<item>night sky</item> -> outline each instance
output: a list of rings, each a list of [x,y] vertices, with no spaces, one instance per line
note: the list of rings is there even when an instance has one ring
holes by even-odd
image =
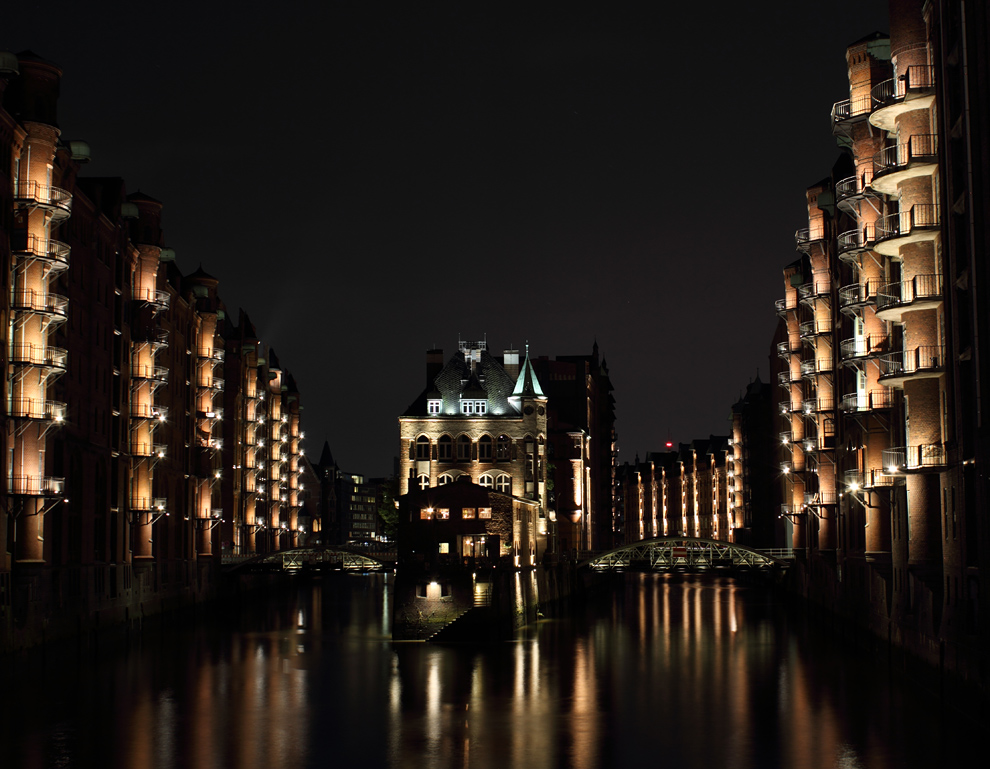
[[[425,385],[425,350],[436,345],[452,355],[460,338],[486,338],[493,353],[528,343],[533,356],[588,354],[597,338],[614,382],[621,462],[674,442],[728,433],[730,408],[758,370],[765,381],[783,267],[795,259],[793,232],[807,224],[803,191],[828,174],[839,153],[828,129],[832,102],[848,97],[844,53],[850,43],[876,30],[887,31],[886,0],[780,1],[752,3],[654,3],[654,10],[508,8],[464,3],[452,9],[410,4],[399,10],[369,4],[275,2],[73,3],[6,2],[0,12],[0,50],[32,50],[63,68],[59,119],[63,138],[87,140],[95,157],[85,175],[117,177],[164,202],[166,239],[185,274],[201,266],[216,277],[230,312],[242,306],[300,386],[310,454],[327,438],[342,470],[387,475],[398,446],[397,417]]]

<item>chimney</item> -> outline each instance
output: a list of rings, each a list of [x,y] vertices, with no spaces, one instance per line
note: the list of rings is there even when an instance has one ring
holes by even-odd
[[[444,362],[442,349],[432,349],[427,351],[426,356],[426,364],[427,387],[432,387],[435,379],[439,374],[443,368]]]
[[[503,367],[508,375],[514,380],[518,377],[520,365],[519,362],[519,350],[505,350],[503,356]]]

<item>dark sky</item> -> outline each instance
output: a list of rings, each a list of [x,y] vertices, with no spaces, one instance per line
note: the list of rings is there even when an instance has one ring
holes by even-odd
[[[244,307],[300,386],[310,452],[327,438],[343,470],[387,475],[398,442],[396,418],[425,385],[425,350],[435,345],[452,354],[460,338],[484,338],[494,352],[529,342],[533,356],[586,354],[597,338],[614,380],[621,462],[674,441],[727,433],[730,407],[758,369],[765,381],[782,267],[795,258],[793,231],[806,224],[803,190],[829,173],[838,151],[828,129],[831,104],[848,96],[843,53],[848,43],[887,26],[885,0],[654,3],[654,10],[508,8],[464,3],[452,9],[411,4],[398,11],[366,3],[287,2],[115,3],[4,3],[0,16],[0,50],[32,50],[64,68],[59,118],[64,138],[88,140],[94,156],[88,175],[114,175],[164,202],[166,237],[184,273],[201,266],[218,278],[228,308]]]

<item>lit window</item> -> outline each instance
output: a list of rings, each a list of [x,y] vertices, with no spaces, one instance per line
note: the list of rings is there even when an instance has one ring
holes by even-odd
[[[491,462],[493,454],[493,442],[491,436],[487,435],[483,435],[479,441],[479,460],[483,462]]]
[[[483,400],[475,401],[475,412],[479,414],[485,414],[487,411],[487,401]]]
[[[420,490],[424,490],[429,488],[429,483],[430,479],[428,475],[420,475],[417,480]]]
[[[479,480],[480,485],[484,487],[489,489],[494,488],[494,478],[489,475],[482,475]]]
[[[437,415],[441,413],[442,400],[438,399],[430,399],[428,402],[428,414],[433,415]]]
[[[500,474],[496,480],[496,488],[498,492],[505,494],[511,494],[511,477],[506,474]]]
[[[474,413],[475,403],[474,401],[466,400],[462,400],[460,406],[461,404],[461,412],[464,414],[469,415]]]
[[[485,507],[483,508],[478,508],[477,510],[479,519],[491,519],[492,515],[491,507]]]
[[[438,456],[440,461],[450,461],[452,457],[452,438],[448,435],[442,435],[438,442],[439,452]]]
[[[449,543],[445,542],[441,542],[439,545],[439,554],[449,554]]]
[[[447,474],[443,474],[438,477],[438,486],[446,485],[453,481],[453,477]]]
[[[469,437],[465,435],[460,435],[457,440],[457,457],[458,461],[468,461],[471,457],[471,442]]]
[[[462,519],[475,519],[475,508],[463,508],[462,513]]]
[[[432,519],[432,508],[425,508],[421,510],[421,520],[428,520]]]
[[[438,508],[436,511],[436,518],[439,520],[449,520],[450,516],[450,512],[449,508]]]

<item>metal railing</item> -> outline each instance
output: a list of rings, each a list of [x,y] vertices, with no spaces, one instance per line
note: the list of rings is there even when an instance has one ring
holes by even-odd
[[[822,240],[824,236],[824,231],[822,227],[810,228],[797,229],[794,236],[797,250],[804,250],[810,247],[811,244]]]
[[[167,498],[147,497],[132,497],[130,500],[130,509],[134,511],[153,511],[164,512],[167,507]]]
[[[905,281],[885,284],[877,293],[877,309],[882,310],[887,308],[908,305],[918,300],[925,299],[941,298],[943,291],[943,280],[941,274],[922,274]]]
[[[8,479],[8,490],[10,494],[30,496],[62,496],[64,492],[64,478],[38,475],[10,475]]]
[[[15,254],[43,259],[52,263],[53,268],[64,269],[69,266],[69,257],[71,250],[69,245],[58,240],[41,238],[30,234],[23,243],[23,248],[12,238],[11,247]]]
[[[841,402],[842,410],[850,412],[889,409],[893,404],[893,396],[890,390],[884,389],[850,393],[843,396]]]
[[[873,155],[874,173],[875,178],[883,174],[908,167],[913,161],[922,160],[926,163],[932,163],[937,162],[937,135],[931,134],[917,134],[909,137],[908,142],[901,143],[884,148]]]
[[[829,318],[828,320],[815,320],[802,322],[799,326],[799,333],[802,338],[806,338],[811,336],[827,334],[831,333],[832,327],[832,322]]]
[[[944,351],[942,347],[937,345],[925,345],[909,350],[885,354],[878,358],[880,373],[881,378],[886,377],[910,375],[917,372],[928,371],[936,371],[944,368]]]
[[[139,379],[151,380],[167,384],[169,371],[167,367],[148,365],[137,365],[132,368],[132,377]]]
[[[130,416],[134,418],[145,419],[157,419],[163,421],[167,419],[168,410],[167,407],[155,404],[139,403],[132,403],[130,407]]]
[[[170,296],[168,292],[163,290],[149,289],[135,289],[131,297],[136,301],[147,302],[161,309],[167,309],[170,304]]]
[[[830,358],[816,358],[813,359],[801,361],[800,367],[802,376],[805,377],[813,376],[817,374],[831,372],[832,370],[832,362]]]
[[[10,347],[10,363],[39,366],[65,370],[67,363],[67,350],[61,348],[48,345],[22,344],[15,344]]]
[[[941,468],[947,465],[945,448],[943,444],[920,444],[910,446],[885,449],[882,452],[883,465],[888,475],[897,471],[921,470],[931,468]]]
[[[786,298],[775,300],[775,310],[778,315],[784,315],[786,312],[797,309],[797,303],[796,299],[793,300]]]
[[[878,334],[865,335],[867,336],[849,338],[840,342],[840,353],[843,359],[872,357],[888,351],[888,343],[889,339],[886,335]]]
[[[879,278],[869,278],[865,282],[852,284],[839,289],[839,303],[841,308],[845,308],[870,304],[874,301],[880,286]]]
[[[71,214],[72,204],[72,195],[65,189],[32,181],[14,182],[14,198],[16,202],[21,203],[29,202],[45,207],[53,209],[64,217]]]
[[[20,311],[27,311],[52,314],[61,318],[67,317],[68,301],[67,297],[55,293],[37,291],[33,289],[25,289],[23,290],[16,290],[12,293],[11,308]]]
[[[51,400],[28,398],[11,398],[10,416],[16,418],[42,420],[60,422],[65,420],[67,409],[65,402]]]
[[[871,93],[872,106],[874,111],[903,100],[911,91],[925,91],[933,89],[935,85],[934,67],[927,65],[914,65],[908,67],[905,74],[882,82],[872,88]]]
[[[833,127],[838,123],[854,118],[869,114],[872,108],[872,100],[870,96],[862,96],[855,99],[848,99],[836,102],[832,108],[830,117]]]
[[[798,295],[800,303],[820,299],[827,299],[830,294],[830,283],[826,281],[824,282],[809,282],[798,287]]]
[[[915,204],[909,210],[881,217],[876,223],[876,241],[880,242],[894,238],[907,236],[918,230],[929,230],[940,226],[940,214],[938,204]]]

